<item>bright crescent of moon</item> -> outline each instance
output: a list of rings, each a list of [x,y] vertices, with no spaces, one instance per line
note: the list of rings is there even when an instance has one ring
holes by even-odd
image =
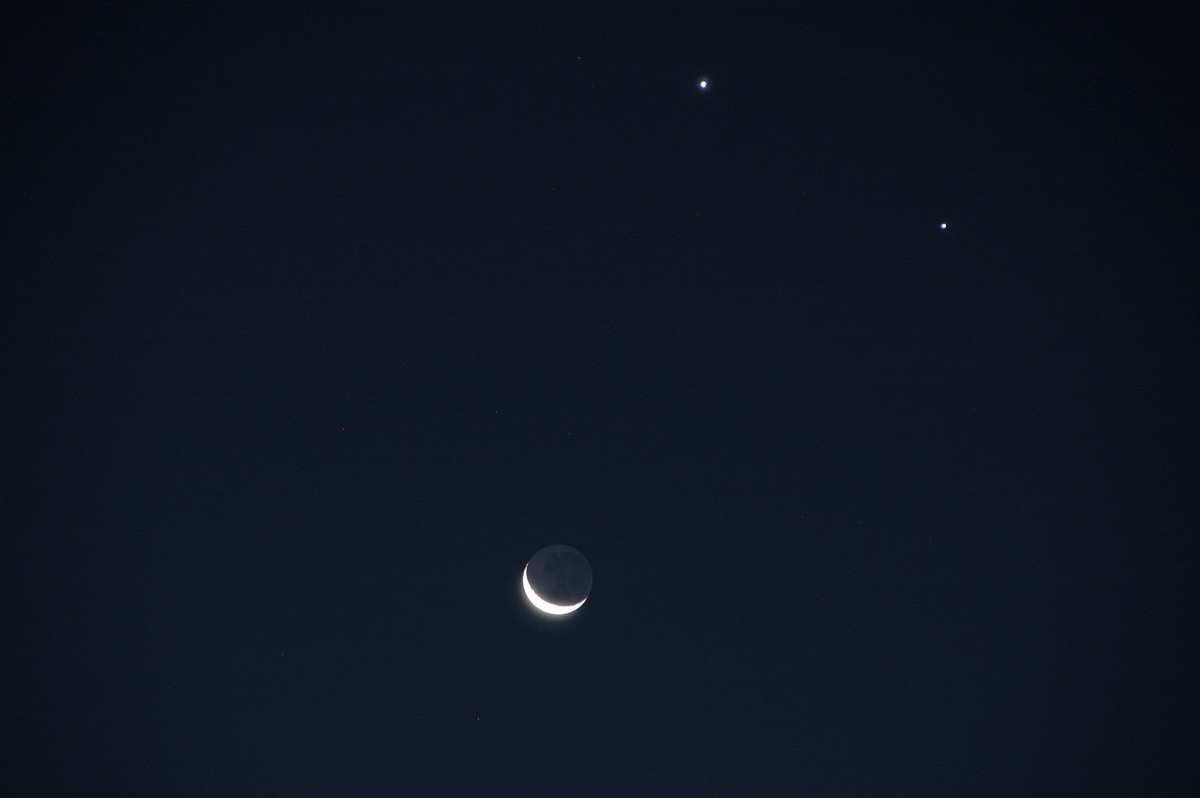
[[[547,614],[560,615],[567,614],[576,610],[583,605],[587,598],[574,605],[559,605],[546,601],[535,593],[528,579],[527,573],[528,569],[528,564],[523,571],[522,579],[524,591],[528,599],[534,607]]]

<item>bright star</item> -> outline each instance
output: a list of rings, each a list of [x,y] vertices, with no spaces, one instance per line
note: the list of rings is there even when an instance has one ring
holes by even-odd
[[[698,82],[698,86],[700,90],[706,90],[708,87],[708,83],[707,79],[700,79]]]
[[[944,222],[940,224],[940,229],[944,230],[947,229],[947,223]]]

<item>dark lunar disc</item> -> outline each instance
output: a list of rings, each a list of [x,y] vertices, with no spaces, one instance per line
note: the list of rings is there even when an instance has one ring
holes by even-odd
[[[592,571],[587,560],[577,549],[564,545],[551,545],[540,550],[529,560],[526,573],[529,583],[538,597],[557,605],[567,606],[578,604],[586,599],[592,586]]]

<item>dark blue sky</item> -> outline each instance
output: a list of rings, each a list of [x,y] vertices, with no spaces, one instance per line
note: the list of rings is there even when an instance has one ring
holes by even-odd
[[[0,791],[14,795],[945,795],[1192,794],[1196,787],[1197,294],[1191,16],[1013,4],[645,4],[639,11],[588,5],[247,4],[5,11],[3,309],[6,426]],[[556,624],[533,616],[520,598],[519,572],[531,553],[554,542],[583,550],[596,576],[588,604]]]

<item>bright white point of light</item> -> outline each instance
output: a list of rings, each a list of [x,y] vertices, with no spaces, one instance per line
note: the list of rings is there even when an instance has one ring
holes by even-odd
[[[947,229],[947,223],[943,222],[944,223],[941,223],[939,227],[943,230]]]
[[[698,88],[705,91],[708,87],[708,81],[705,79],[701,79],[698,83]]]

